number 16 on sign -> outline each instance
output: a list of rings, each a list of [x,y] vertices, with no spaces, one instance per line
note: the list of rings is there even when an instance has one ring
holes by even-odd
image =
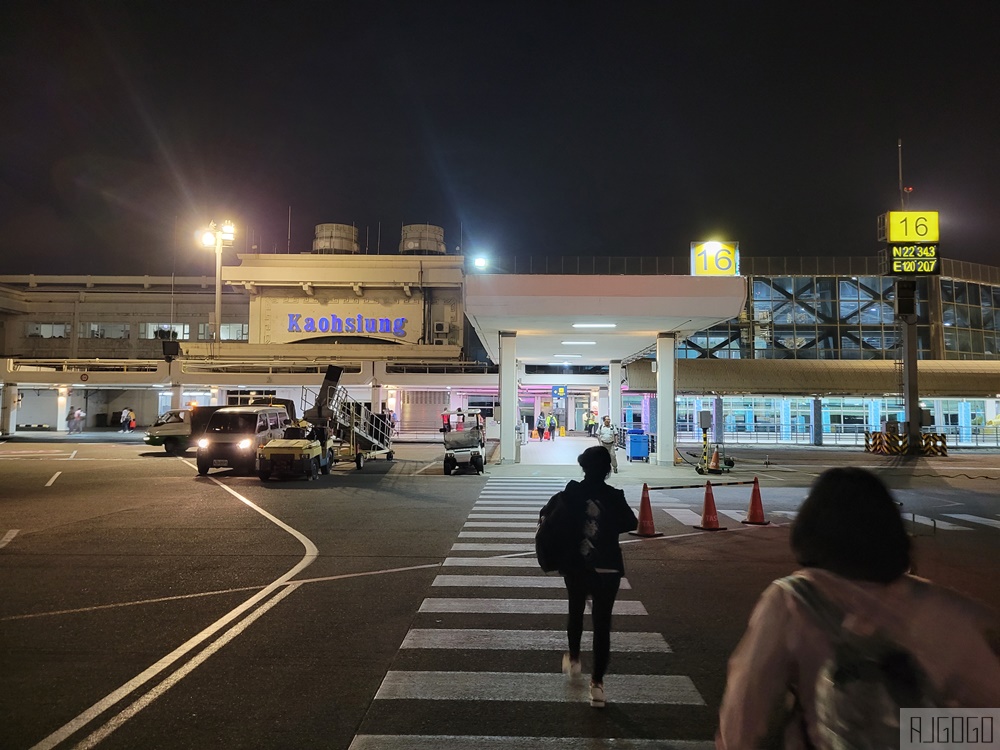
[[[700,243],[691,243],[691,276],[734,276],[739,275],[739,242],[728,242],[708,241]]]

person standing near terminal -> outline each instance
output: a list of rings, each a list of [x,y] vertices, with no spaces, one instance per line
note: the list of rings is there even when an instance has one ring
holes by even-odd
[[[617,438],[615,429],[611,424],[610,416],[603,417],[603,424],[597,429],[597,437],[601,445],[609,454],[611,458],[611,463],[614,473],[618,473],[618,468],[616,454],[617,444],[616,446]]]
[[[536,429],[540,443],[544,438],[544,433],[547,427],[547,420],[544,411],[540,411],[536,423]]]
[[[569,649],[563,656],[562,671],[571,678],[582,673],[580,656],[585,606],[589,595],[592,604],[593,654],[590,688],[590,705],[596,708],[604,708],[606,701],[603,679],[610,659],[610,639],[613,608],[624,572],[623,556],[619,543],[619,535],[637,528],[638,522],[622,491],[605,483],[611,468],[609,453],[601,447],[592,446],[577,457],[584,474],[583,482],[570,481],[565,489],[553,496],[540,512],[540,519],[550,515],[566,536],[566,552],[559,564],[559,573],[563,576],[568,598],[567,636]]]
[[[129,415],[130,409],[127,407],[121,411],[120,418],[120,432],[127,432],[129,423]]]

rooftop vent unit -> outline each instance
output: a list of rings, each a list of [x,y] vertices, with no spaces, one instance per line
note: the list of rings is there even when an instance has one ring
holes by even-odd
[[[405,255],[443,255],[447,252],[444,240],[444,231],[442,227],[426,224],[414,224],[402,226],[401,241],[399,247],[399,253]]]
[[[315,254],[355,254],[359,252],[357,228],[351,225],[328,223],[315,225],[315,237],[312,248]]]
[[[447,322],[438,321],[433,323],[433,332],[435,336],[445,336],[449,333],[450,327]]]

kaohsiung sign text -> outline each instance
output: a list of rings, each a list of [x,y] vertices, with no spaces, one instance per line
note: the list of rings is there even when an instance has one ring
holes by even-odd
[[[392,336],[405,339],[407,318],[403,317],[392,318],[367,316],[360,314],[342,317],[335,314],[316,317],[308,316],[298,313],[288,313],[287,333],[315,333],[328,334],[339,333]]]

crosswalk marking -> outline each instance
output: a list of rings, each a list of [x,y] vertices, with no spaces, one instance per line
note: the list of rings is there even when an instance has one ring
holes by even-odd
[[[375,696],[375,700],[442,701],[476,702],[476,710],[486,702],[538,703],[554,703],[588,705],[589,695],[587,678],[569,679],[560,672],[559,653],[566,650],[566,629],[521,629],[452,627],[470,621],[469,615],[480,615],[478,624],[558,625],[568,614],[564,580],[556,574],[541,575],[534,553],[534,535],[540,509],[566,483],[564,479],[540,480],[536,478],[500,479],[491,477],[478,497],[431,587],[449,596],[425,598],[419,609],[421,624],[433,627],[410,627],[399,649],[420,656],[421,667],[458,666],[458,671],[388,671]],[[399,735],[370,733],[356,735],[349,750],[575,750],[584,746],[592,750],[712,750],[711,740],[682,740],[575,737],[521,737],[438,734]],[[610,674],[604,679],[610,704],[681,705],[706,706],[705,701],[688,675]],[[613,611],[634,629],[611,632],[611,648],[614,653],[668,654],[672,651],[663,634],[633,628],[649,615],[642,601],[620,597],[633,595],[629,581],[623,577]],[[479,672],[479,660],[470,653],[491,651],[493,660],[508,652],[543,672]],[[446,729],[430,708],[416,708],[420,732]],[[653,507],[701,521],[684,502],[669,497]],[[592,647],[593,632],[584,632],[580,646],[588,653]],[[363,729],[389,729],[372,721],[365,721]],[[638,491],[628,494],[637,511]],[[518,617],[506,622],[496,615]],[[535,662],[525,661],[531,653]]]
[[[568,737],[482,736],[421,735],[357,735],[348,750],[468,750],[472,748],[479,750],[578,750],[584,747],[588,750],[713,750],[716,745],[712,741],[614,738]]]
[[[746,511],[741,511],[721,510],[716,511],[721,515],[731,518],[736,521],[741,522],[746,519],[747,515]]]
[[[502,552],[521,552],[534,551],[534,544],[523,544],[483,543],[457,543],[452,546],[452,551],[479,551]]]
[[[443,566],[474,567],[518,567],[538,569],[538,563],[534,557],[448,557],[443,561]]]
[[[447,598],[427,598],[421,605],[419,612],[442,613],[513,614],[566,615],[567,603],[565,597],[557,598],[535,599]],[[615,616],[639,616],[648,614],[642,602],[635,600],[624,600],[619,599],[615,603],[613,612]],[[586,607],[587,612],[591,612],[591,605],[588,600]],[[563,643],[566,635],[562,634]]]
[[[683,524],[691,526],[696,526],[701,524],[701,516],[693,511],[682,509],[665,509],[665,512],[673,518]]]
[[[400,648],[422,649],[557,651],[562,652],[566,647],[566,632],[562,630],[505,630],[465,628],[459,629],[447,629],[443,628],[425,629],[413,628],[407,634]],[[661,634],[644,632],[611,632],[611,649],[617,653],[670,653],[671,649]],[[582,649],[588,651],[588,646],[593,640],[593,633],[584,631]]]
[[[516,575],[512,576],[490,575],[437,575],[431,585],[437,587],[464,587],[515,588],[519,587],[532,588],[564,588],[563,578],[554,575],[546,576]],[[620,590],[626,590],[631,588],[628,578],[622,578]]]
[[[967,514],[958,514],[946,513],[945,516],[978,524],[1000,528],[1000,521],[988,518]]]
[[[588,684],[587,680],[569,680],[561,673],[418,671],[390,671],[386,675],[374,699],[508,701],[579,703],[589,701]],[[629,675],[611,674],[604,678],[609,701],[615,704],[706,705],[704,700],[689,677],[680,675]]]

